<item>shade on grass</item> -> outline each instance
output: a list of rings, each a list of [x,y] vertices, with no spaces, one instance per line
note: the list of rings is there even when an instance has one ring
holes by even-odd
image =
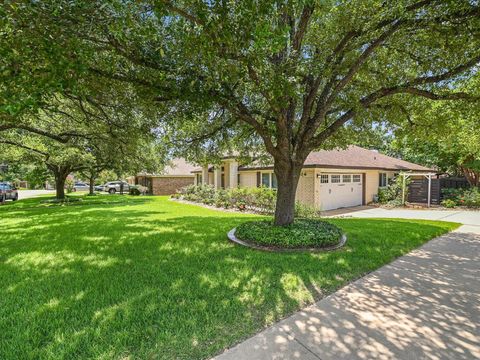
[[[98,196],[67,206],[40,203],[40,199],[26,200],[0,207],[0,359],[37,358],[135,358],[188,359],[207,358],[256,332],[288,314],[405,253],[434,237],[455,228],[457,224],[417,220],[345,219],[330,220],[347,232],[348,242],[342,250],[329,253],[267,253],[241,247],[226,240],[227,231],[243,222],[260,217],[223,212],[172,202],[163,197]]]

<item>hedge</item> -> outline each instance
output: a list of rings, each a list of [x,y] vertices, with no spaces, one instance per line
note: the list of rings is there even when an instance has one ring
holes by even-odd
[[[185,200],[228,209],[236,209],[242,211],[248,210],[249,211],[264,214],[273,214],[275,210],[276,198],[277,191],[266,187],[244,188],[220,189],[216,189],[211,185],[190,185],[181,189],[171,197]],[[296,217],[302,217],[309,218],[318,216],[318,211],[312,207],[297,202],[295,209]]]

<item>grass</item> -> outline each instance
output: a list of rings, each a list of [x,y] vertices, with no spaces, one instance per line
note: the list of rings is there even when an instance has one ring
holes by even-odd
[[[341,230],[336,226],[328,222],[315,219],[296,219],[292,224],[282,227],[274,226],[272,220],[265,220],[244,222],[237,227],[235,233],[236,237],[242,240],[258,245],[265,246],[270,248],[287,249],[323,248],[339,244],[342,234]]]
[[[457,224],[427,221],[372,219],[339,219],[330,220],[348,234],[348,244],[339,251],[327,253],[266,253],[241,247],[227,241],[226,232],[244,222],[260,218],[256,216],[222,212],[173,202],[164,197],[96,196],[68,204],[45,203],[39,198],[10,203],[0,208],[0,359],[57,359],[84,358],[107,359],[198,359],[207,358],[246,338],[283,317],[417,247],[432,238],[455,228]]]

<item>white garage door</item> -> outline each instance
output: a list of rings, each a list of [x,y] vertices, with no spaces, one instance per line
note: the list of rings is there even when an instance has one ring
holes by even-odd
[[[362,205],[363,199],[363,193],[362,174],[321,174],[318,180],[320,183],[320,202],[321,210],[328,210],[353,206]]]

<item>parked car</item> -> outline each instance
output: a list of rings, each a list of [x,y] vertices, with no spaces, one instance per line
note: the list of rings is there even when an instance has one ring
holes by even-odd
[[[85,183],[81,182],[75,182],[74,184],[73,191],[89,191],[89,185]]]
[[[107,184],[104,184],[100,185],[95,185],[94,188],[95,191],[104,191],[104,189],[106,185]]]
[[[123,182],[123,191],[124,193],[128,193],[129,191],[129,185],[127,182],[123,181],[113,181],[105,184],[104,189],[104,191],[110,193],[110,194],[114,194],[121,191],[121,185]]]
[[[18,193],[17,189],[8,183],[0,183],[0,203],[4,203],[6,200],[10,199],[14,201],[18,200]]]

